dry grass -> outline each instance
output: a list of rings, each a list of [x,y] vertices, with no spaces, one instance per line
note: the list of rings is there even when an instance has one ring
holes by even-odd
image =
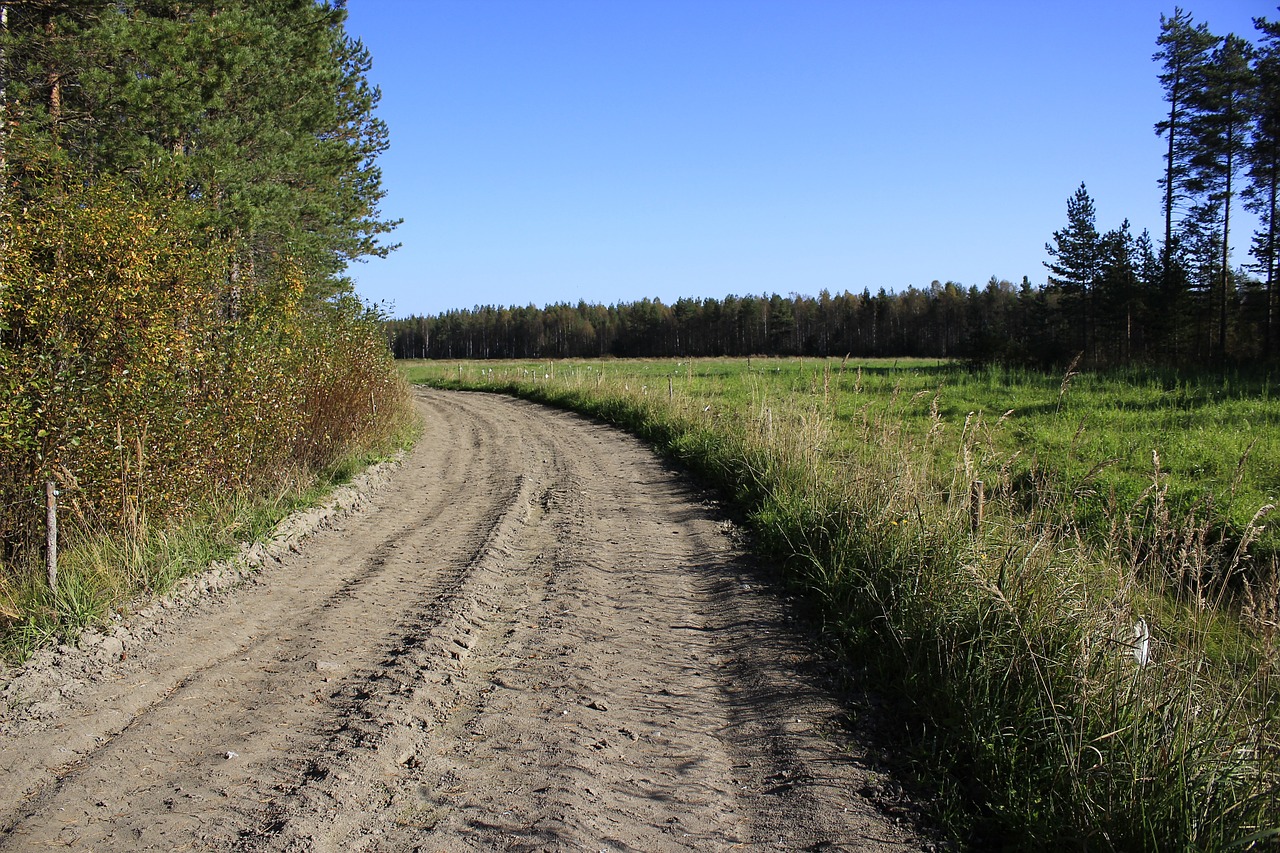
[[[1082,525],[1081,501],[1089,500],[1109,462],[1102,458],[1067,480],[1025,463],[1007,438],[1012,419],[975,411],[949,422],[938,391],[908,393],[896,386],[870,401],[862,373],[829,363],[798,388],[780,389],[758,369],[719,380],[736,386],[702,394],[624,362],[572,366],[428,365],[413,368],[419,380],[506,390],[603,416],[648,437],[716,483],[750,514],[760,545],[783,558],[820,607],[827,630],[847,655],[849,668],[877,681],[893,695],[921,769],[955,835],[977,846],[1128,849],[1254,849],[1280,839],[1280,705],[1275,671],[1280,580],[1274,558],[1259,565],[1250,552],[1270,508],[1258,513],[1232,539],[1218,535],[1210,508],[1171,506],[1166,473],[1154,459],[1147,489],[1118,507],[1105,530]],[[974,524],[972,496],[980,480],[985,501],[981,523]],[[1057,404],[1074,392],[1082,377],[1067,378]],[[692,377],[693,366],[668,365],[667,375]]]

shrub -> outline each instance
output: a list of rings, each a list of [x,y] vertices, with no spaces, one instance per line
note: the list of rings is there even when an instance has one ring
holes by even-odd
[[[60,530],[69,546],[107,535],[138,543],[205,512],[210,499],[261,492],[330,466],[361,446],[384,441],[407,422],[407,397],[374,318],[352,297],[319,302],[307,295],[307,281],[283,257],[270,278],[233,277],[230,246],[201,231],[199,204],[172,194],[136,194],[128,184],[104,178],[4,209],[0,247],[0,591],[0,619],[18,620],[26,586],[44,538],[43,490],[46,479],[58,484],[63,512]],[[133,585],[116,580],[98,585],[117,597]]]

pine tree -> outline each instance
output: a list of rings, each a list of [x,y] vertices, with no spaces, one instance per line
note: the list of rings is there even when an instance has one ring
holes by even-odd
[[[1177,264],[1183,272],[1188,285],[1187,312],[1191,327],[1188,332],[1187,341],[1191,346],[1185,357],[1201,360],[1213,359],[1219,354],[1215,342],[1215,293],[1218,288],[1220,273],[1222,215],[1217,200],[1209,200],[1194,206],[1180,224]]]
[[[1260,228],[1255,234],[1252,253],[1264,275],[1263,354],[1268,357],[1275,351],[1275,290],[1280,233],[1277,217],[1280,200],[1280,24],[1258,17],[1254,22],[1261,35],[1261,42],[1255,55],[1254,70],[1256,85],[1253,103],[1254,134],[1247,155],[1250,182],[1245,191],[1246,205],[1259,216]]]
[[[1227,342],[1227,320],[1231,291],[1231,271],[1229,259],[1231,214],[1238,195],[1252,128],[1254,77],[1250,62],[1253,48],[1244,39],[1232,34],[1223,39],[1213,52],[1201,79],[1202,86],[1191,93],[1188,130],[1192,185],[1201,197],[1199,210],[1202,215],[1217,214],[1216,220],[1203,220],[1217,229],[1218,262],[1212,292],[1217,305],[1218,329],[1216,351],[1219,358],[1225,358]]]
[[[1157,40],[1158,49],[1152,58],[1162,63],[1163,71],[1159,76],[1168,106],[1167,117],[1155,125],[1156,135],[1167,136],[1164,174],[1160,181],[1164,194],[1164,254],[1173,253],[1175,246],[1175,226],[1179,207],[1192,195],[1189,185],[1193,180],[1187,127],[1192,113],[1192,104],[1195,94],[1201,90],[1211,52],[1220,40],[1208,31],[1207,24],[1194,24],[1191,15],[1177,7],[1171,17],[1161,16],[1161,32]]]
[[[1167,311],[1177,311],[1179,306],[1162,304],[1161,299],[1162,267],[1152,236],[1145,228],[1136,240],[1134,253],[1139,285],[1138,299],[1141,319],[1134,355],[1143,355],[1150,349],[1152,336],[1154,308],[1158,306]]]
[[[1096,303],[1100,316],[1106,319],[1105,325],[1112,334],[1103,342],[1113,348],[1119,359],[1126,361],[1132,357],[1135,325],[1139,320],[1142,298],[1138,272],[1137,246],[1127,218],[1119,228],[1107,232],[1099,240],[1101,254]]]
[[[1158,335],[1167,351],[1175,360],[1179,358],[1182,341],[1182,309],[1190,286],[1185,261],[1185,236],[1179,233],[1178,225],[1189,204],[1193,204],[1199,192],[1191,165],[1193,153],[1188,125],[1193,114],[1193,98],[1202,89],[1210,55],[1220,39],[1209,32],[1207,24],[1194,22],[1192,15],[1176,7],[1172,16],[1161,16],[1161,30],[1153,59],[1161,63],[1163,70],[1159,76],[1168,106],[1167,117],[1155,125],[1156,134],[1167,138],[1164,171],[1159,183],[1163,190],[1164,235],[1160,250],[1160,295],[1164,310],[1158,313],[1159,323]]]
[[[3,146],[6,170],[12,165],[26,161],[55,159],[60,140],[70,133],[74,134],[83,114],[75,102],[79,72],[84,65],[83,34],[96,20],[96,4],[72,2],[68,0],[29,0],[21,3],[11,2],[4,5],[4,25],[0,33],[0,50],[3,54],[3,107],[5,118]],[[6,187],[15,179],[25,188],[29,170],[11,170]]]
[[[1050,272],[1049,286],[1062,292],[1065,309],[1071,323],[1078,331],[1077,344],[1088,359],[1091,342],[1091,304],[1094,287],[1100,275],[1102,260],[1102,244],[1095,222],[1095,205],[1083,182],[1067,203],[1068,225],[1053,233],[1053,243],[1046,243],[1045,249],[1052,260],[1044,263]]]
[[[233,304],[239,291],[298,272],[318,301],[350,288],[342,274],[349,261],[389,251],[379,240],[395,226],[377,211],[383,192],[376,159],[387,147],[387,128],[374,114],[380,94],[368,81],[369,51],[344,33],[345,11],[340,4],[312,0],[35,0],[13,7],[6,46],[8,100],[29,152],[40,150],[73,163],[83,173],[128,176],[146,193],[173,192],[204,206],[210,239],[235,245],[229,284]]]

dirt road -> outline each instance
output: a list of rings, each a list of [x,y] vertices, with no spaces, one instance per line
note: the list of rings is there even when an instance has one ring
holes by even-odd
[[[359,509],[331,523],[239,583],[176,608],[151,607],[84,651],[48,652],[4,693],[10,705],[0,710],[0,850],[526,850],[921,849],[905,822],[886,815],[890,789],[836,723],[842,712],[806,674],[812,657],[785,629],[785,610],[761,583],[715,510],[685,479],[633,439],[582,418],[501,397],[425,391],[418,394],[427,429],[420,444]]]

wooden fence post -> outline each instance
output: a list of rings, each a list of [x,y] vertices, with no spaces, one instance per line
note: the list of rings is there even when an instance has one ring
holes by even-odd
[[[982,480],[975,480],[972,485],[970,507],[972,532],[976,534],[978,532],[983,520],[985,499],[984,484]]]
[[[45,487],[46,497],[46,564],[49,587],[52,592],[56,592],[57,574],[57,492],[54,481],[46,481]]]

